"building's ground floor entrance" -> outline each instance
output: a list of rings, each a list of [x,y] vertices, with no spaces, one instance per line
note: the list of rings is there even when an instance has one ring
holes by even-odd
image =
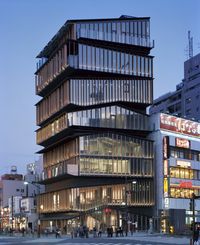
[[[47,230],[51,232],[55,231],[57,228],[61,230],[61,232],[66,233],[70,233],[75,230],[82,226],[87,227],[88,231],[93,231],[95,227],[97,231],[101,230],[104,233],[111,229],[113,233],[120,229],[125,233],[128,232],[132,232],[140,230],[149,230],[152,218],[151,212],[151,208],[141,208],[135,209],[123,207],[117,208],[105,207],[98,210],[94,210],[90,212],[82,212],[73,214],[69,215],[64,214],[44,215],[41,218],[41,231],[44,232]]]

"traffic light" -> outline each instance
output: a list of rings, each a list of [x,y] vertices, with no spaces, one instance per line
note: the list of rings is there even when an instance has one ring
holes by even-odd
[[[161,219],[161,231],[164,233],[166,233],[166,220],[165,219]]]
[[[170,226],[170,234],[173,234],[174,232],[174,226]]]

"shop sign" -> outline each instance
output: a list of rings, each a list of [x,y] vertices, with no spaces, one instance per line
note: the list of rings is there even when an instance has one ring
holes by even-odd
[[[191,162],[179,160],[176,161],[178,167],[179,166],[184,168],[188,168],[191,167]]]
[[[164,159],[168,159],[169,157],[169,136],[164,136],[163,139],[163,157]]]
[[[169,208],[169,198],[164,198],[164,204],[165,208]]]
[[[179,185],[180,188],[192,188],[192,182],[191,181],[185,182],[181,181]]]
[[[168,197],[168,178],[164,178],[164,197]]]
[[[180,118],[166,114],[161,113],[160,116],[160,129],[161,129],[177,133],[184,134],[196,137],[200,137],[200,123],[195,122],[190,120],[185,120],[187,119]]]
[[[167,177],[168,175],[168,160],[164,160],[164,177]]]
[[[175,138],[175,144],[177,147],[186,148],[190,148],[190,141],[186,139],[179,138]]]

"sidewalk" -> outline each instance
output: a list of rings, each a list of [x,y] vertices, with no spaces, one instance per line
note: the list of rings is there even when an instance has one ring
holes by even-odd
[[[114,237],[112,238],[117,240],[120,239],[127,240],[142,241],[146,242],[146,241],[150,242],[154,242],[159,244],[160,243],[167,243],[174,244],[179,244],[183,245],[186,244],[188,245],[190,242],[190,238],[183,236],[184,237],[171,236],[163,234],[157,233],[150,234],[143,232],[136,232],[138,233],[134,233],[131,237],[130,233],[129,236],[121,237]]]

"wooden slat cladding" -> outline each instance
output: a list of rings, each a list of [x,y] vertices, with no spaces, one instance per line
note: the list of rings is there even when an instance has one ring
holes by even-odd
[[[44,98],[41,102],[37,104],[36,108],[37,114],[36,120],[37,124],[38,125],[58,111],[68,104],[69,104],[69,81],[66,81],[53,92],[48,96]]]
[[[43,213],[60,212],[73,210],[76,211],[86,211],[92,209],[96,207],[111,206],[123,206],[126,200],[125,191],[125,184],[117,184],[115,185],[108,185],[92,187],[88,187],[65,189],[57,191],[47,193],[40,195],[39,202],[44,208],[39,212]],[[137,181],[137,183],[133,185],[129,183],[127,187],[130,193],[127,200],[129,206],[150,206],[154,205],[154,193],[153,184],[152,180],[142,181]]]
[[[44,153],[43,158],[44,164],[44,168],[51,166],[63,161],[67,160],[76,156],[79,154],[79,139],[77,138],[73,140],[58,146],[49,151]]]
[[[49,60],[48,59],[47,63],[43,65],[43,66],[40,70],[36,72],[36,93],[40,92],[43,88],[47,86],[52,80],[66,68],[67,64],[67,46],[65,43],[61,49],[57,51],[55,55]]]
[[[68,127],[67,119],[67,115],[65,114],[63,115],[52,122],[46,126],[38,130],[36,134],[36,140],[37,144],[39,144],[45,140],[51,137],[60,132],[64,129]]]

